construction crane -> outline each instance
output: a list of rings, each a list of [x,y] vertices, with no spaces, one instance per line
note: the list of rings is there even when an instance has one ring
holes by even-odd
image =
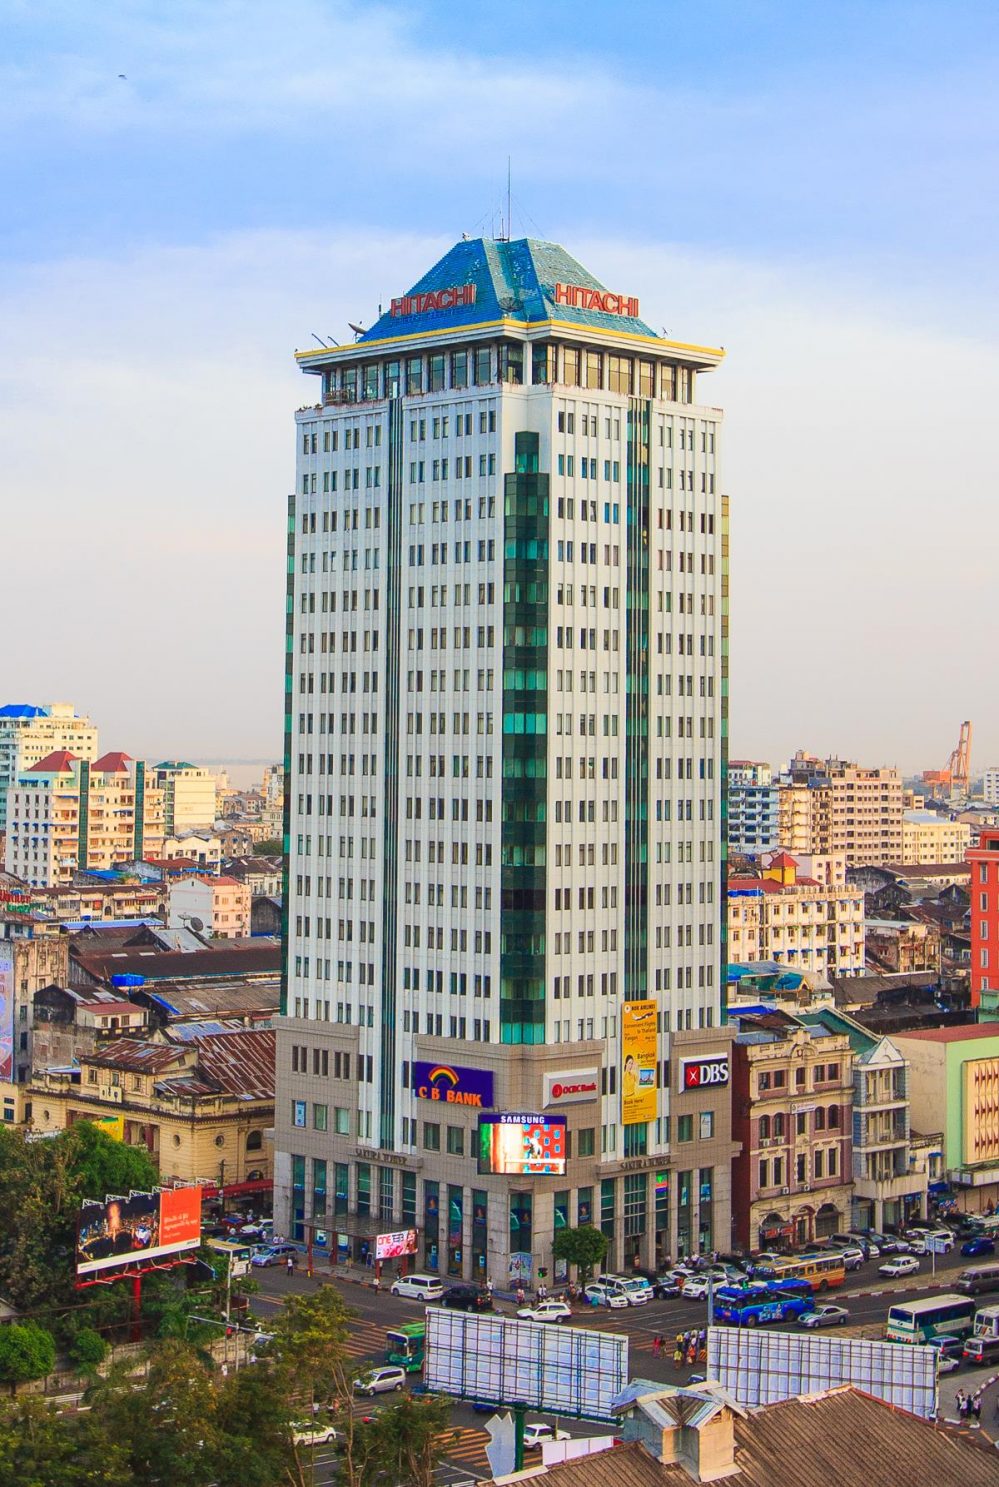
[[[941,770],[923,771],[922,780],[931,796],[938,799],[967,798],[969,792],[972,725],[970,721],[964,721],[961,725],[958,745],[950,754],[947,766]]]

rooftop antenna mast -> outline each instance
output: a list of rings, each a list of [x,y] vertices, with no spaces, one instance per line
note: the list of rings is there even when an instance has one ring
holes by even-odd
[[[511,156],[508,154],[507,204],[507,241],[512,240],[512,175]]]

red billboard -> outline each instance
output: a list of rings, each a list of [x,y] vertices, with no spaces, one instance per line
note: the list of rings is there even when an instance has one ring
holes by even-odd
[[[87,1199],[81,1207],[77,1231],[76,1270],[78,1275],[121,1270],[198,1247],[200,1243],[201,1213],[201,1187],[134,1192],[127,1196],[108,1196],[105,1201]]]

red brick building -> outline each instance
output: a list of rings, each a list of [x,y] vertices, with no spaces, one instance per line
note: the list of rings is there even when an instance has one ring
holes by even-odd
[[[971,964],[970,976],[971,1006],[993,1014],[999,1011],[999,828],[986,828],[981,831],[977,845],[967,851],[967,860],[971,868],[970,893]]]

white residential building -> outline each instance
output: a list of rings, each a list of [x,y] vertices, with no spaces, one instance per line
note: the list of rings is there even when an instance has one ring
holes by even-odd
[[[727,538],[719,471],[720,410],[696,401],[696,375],[718,365],[722,352],[661,339],[638,316],[638,301],[606,290],[555,244],[475,240],[457,245],[354,344],[298,354],[302,370],[320,377],[314,404],[298,411],[296,494],[289,500],[286,742],[287,998],[278,1038],[275,1223],[293,1238],[316,1232],[363,1257],[379,1231],[417,1227],[420,1265],[454,1276],[532,1279],[549,1266],[556,1228],[598,1222],[611,1239],[610,1264],[644,1261],[730,1243],[729,1030],[719,1027],[724,963],[722,796],[725,785]],[[498,1175],[479,1116],[526,1113],[555,1119],[553,1174]],[[711,1055],[715,1091],[694,1090],[693,1064]],[[558,1121],[568,1119],[566,1172]]]
[[[0,707],[0,834],[7,829],[7,797],[19,774],[30,769],[42,759],[57,750],[68,750],[81,759],[93,761],[98,753],[98,730],[89,718],[78,714],[71,703],[51,703],[40,706],[25,704],[10,704]]]

